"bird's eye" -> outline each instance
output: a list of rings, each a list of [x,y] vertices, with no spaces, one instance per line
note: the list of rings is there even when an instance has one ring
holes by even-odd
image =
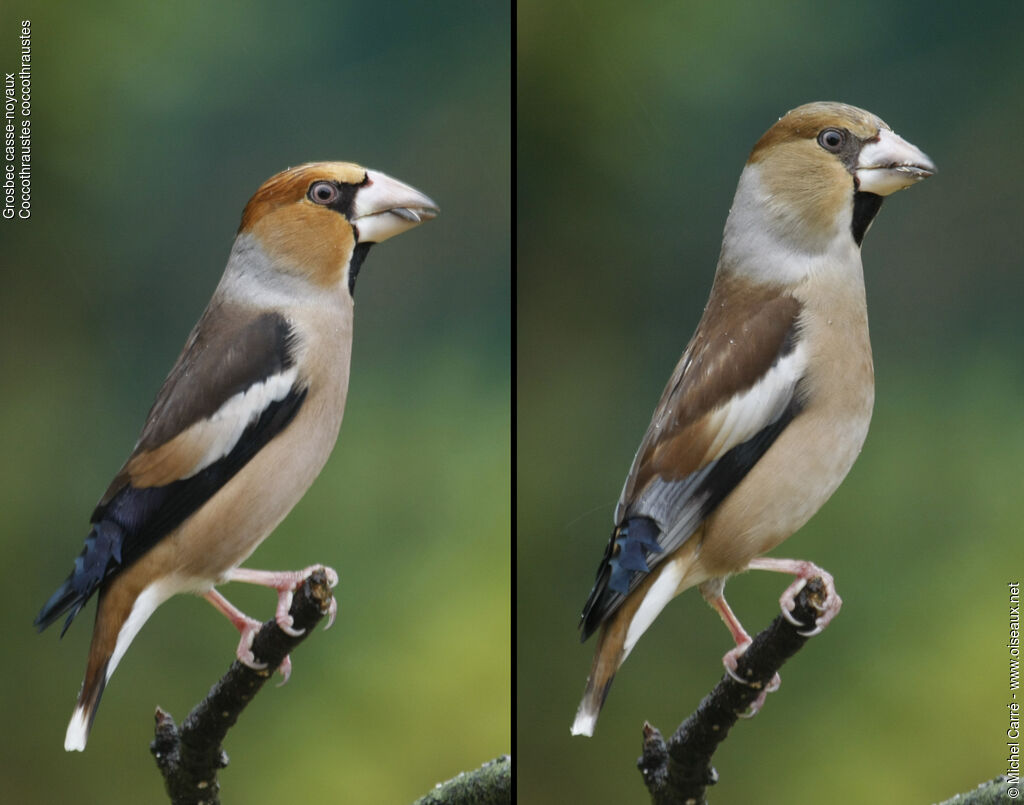
[[[842,130],[834,128],[826,128],[820,132],[817,138],[818,143],[824,148],[832,153],[836,153],[840,151],[846,140],[846,133]]]
[[[335,201],[339,195],[339,190],[335,185],[327,181],[317,181],[311,185],[307,196],[315,203],[323,205],[327,205]]]

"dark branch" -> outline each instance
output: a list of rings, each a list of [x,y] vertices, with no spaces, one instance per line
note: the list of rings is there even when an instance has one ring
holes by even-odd
[[[332,598],[331,588],[324,570],[315,570],[295,593],[290,612],[296,629],[304,629],[300,637],[291,637],[280,630],[273,619],[264,624],[254,639],[253,652],[257,660],[267,664],[267,670],[256,671],[236,661],[187,717],[179,729],[171,716],[158,707],[156,711],[155,737],[150,747],[165,781],[167,791],[173,805],[218,805],[220,801],[217,772],[228,765],[228,758],[222,747],[223,740],[244,709],[287,656],[305,639],[328,611]]]
[[[432,792],[417,800],[413,805],[509,805],[511,801],[511,756],[504,755],[486,763],[474,771],[461,773],[456,777],[443,783],[439,783]]]
[[[654,805],[706,805],[706,787],[717,782],[718,774],[711,764],[712,756],[740,715],[746,711],[785,662],[804,646],[808,638],[800,634],[797,627],[780,614],[766,629],[757,635],[745,653],[739,658],[737,673],[750,684],[741,684],[726,674],[666,743],[659,731],[647,722],[643,729],[643,753],[637,762]],[[813,624],[825,600],[825,588],[819,578],[812,578],[798,595],[793,615],[801,623]]]
[[[1020,799],[1021,786],[1019,781],[1012,782],[1004,775],[1000,775],[992,780],[979,785],[975,790],[957,795],[939,804],[940,805],[998,805]]]

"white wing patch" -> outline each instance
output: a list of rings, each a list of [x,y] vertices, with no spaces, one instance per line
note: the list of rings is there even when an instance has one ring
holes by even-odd
[[[726,403],[711,414],[707,425],[708,429],[716,434],[704,458],[705,465],[720,458],[731,449],[751,438],[764,428],[778,419],[791,401],[796,386],[806,370],[808,357],[806,343],[798,342],[793,351],[777,361],[761,379],[748,390],[729,399]]]
[[[284,372],[273,375],[228,399],[209,419],[194,424],[189,430],[198,429],[206,445],[205,451],[185,478],[191,477],[230,453],[238,442],[246,428],[256,421],[271,404],[285,398],[292,388],[297,377],[297,368],[293,367]]]

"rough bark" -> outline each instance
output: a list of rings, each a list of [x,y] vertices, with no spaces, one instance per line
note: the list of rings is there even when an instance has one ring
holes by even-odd
[[[218,771],[228,765],[228,757],[222,747],[227,732],[236,722],[243,711],[282,662],[310,633],[328,611],[332,598],[331,588],[324,570],[315,570],[295,593],[290,612],[296,629],[304,629],[300,636],[292,637],[280,630],[273,618],[264,624],[253,640],[253,652],[257,660],[267,664],[266,670],[256,671],[236,661],[178,728],[170,715],[158,707],[156,711],[155,737],[150,748],[165,782],[166,789],[173,805],[220,805]]]
[[[800,634],[798,630],[811,628],[795,626],[780,614],[767,628],[756,636],[747,650],[739,659],[737,672],[748,684],[739,683],[727,673],[666,742],[658,729],[646,722],[643,728],[643,752],[637,763],[655,805],[707,805],[706,788],[718,781],[718,773],[711,764],[712,756],[741,715],[745,713],[764,687],[787,660],[803,647],[809,638]],[[800,623],[813,624],[825,598],[825,589],[820,579],[812,578],[798,595],[793,615]]]
[[[417,800],[413,805],[509,805],[511,801],[511,756],[504,755],[486,763],[472,772],[463,772],[450,780],[438,784],[433,791]]]

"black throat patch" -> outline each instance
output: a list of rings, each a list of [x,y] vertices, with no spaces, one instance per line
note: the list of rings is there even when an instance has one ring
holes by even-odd
[[[880,208],[884,199],[879,195],[857,190],[854,194],[854,201],[851,228],[852,235],[857,245],[861,245],[866,232]]]
[[[357,276],[372,244],[370,241],[365,243],[357,243],[354,248],[350,261],[348,276],[348,283],[350,294],[354,299],[354,289]]]

